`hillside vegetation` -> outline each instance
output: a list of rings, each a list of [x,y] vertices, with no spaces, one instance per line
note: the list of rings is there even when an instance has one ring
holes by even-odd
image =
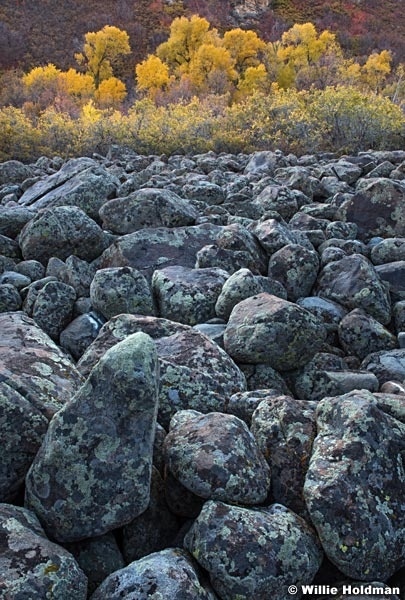
[[[39,154],[57,153],[66,156],[105,151],[111,143],[124,144],[144,153],[208,151],[246,152],[276,148],[298,153],[325,151],[355,151],[403,146],[404,140],[405,72],[403,63],[396,64],[391,51],[384,49],[359,59],[347,57],[336,35],[327,29],[319,31],[312,22],[294,24],[275,41],[267,42],[255,32],[237,27],[222,32],[211,25],[207,19],[194,15],[177,17],[171,22],[169,35],[145,58],[129,69],[133,55],[130,36],[126,30],[110,25],[85,34],[67,69],[52,63],[36,66],[23,74],[9,69],[3,75],[0,90],[0,122],[2,133],[0,140],[0,159],[16,158],[29,161]]]

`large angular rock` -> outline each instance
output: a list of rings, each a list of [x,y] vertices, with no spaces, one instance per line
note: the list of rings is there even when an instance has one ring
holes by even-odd
[[[399,348],[399,349],[379,351],[368,355],[361,363],[361,368],[372,372],[377,378],[380,384],[381,385],[389,381],[405,382],[405,348]]]
[[[266,293],[262,293],[241,302],[232,310],[224,336],[224,345],[226,350],[233,359],[241,363],[268,364],[274,369],[283,371],[292,369],[304,365],[320,348],[326,336],[326,332],[321,322],[314,316],[306,310],[290,302]]]
[[[167,436],[164,445],[166,463],[174,477],[188,489],[198,496],[232,503],[259,504],[266,499],[270,484],[270,470],[245,423],[235,416],[221,413],[208,413],[210,414],[191,417],[173,427]]]
[[[387,329],[372,317],[359,309],[355,309],[346,315],[339,324],[339,340],[341,345],[345,350],[347,354],[357,356],[361,361],[368,355],[372,353],[384,350],[391,350],[397,347],[397,341],[395,336]]]
[[[106,235],[98,225],[80,209],[74,206],[60,206],[42,210],[23,228],[19,239],[21,249],[24,259],[34,259],[45,264],[52,257],[57,257],[63,260],[72,255],[76,255],[80,258],[90,261],[98,257],[109,244]]]
[[[114,196],[119,185],[119,180],[102,167],[95,161],[85,156],[67,161],[58,172],[36,182],[25,191],[19,201],[19,205],[37,210],[59,206],[75,206],[81,209],[93,219],[98,219],[98,212],[102,205],[110,198]]]
[[[46,334],[37,326],[33,320],[20,311],[16,313],[5,313],[0,316],[0,374],[1,380],[24,397],[31,405],[48,419],[66,403],[70,400],[83,382],[81,375],[74,365]]]
[[[131,233],[144,228],[169,227],[176,227],[193,225],[198,215],[197,211],[185,200],[172,191],[149,188],[143,188],[124,198],[118,198],[111,200],[103,205],[100,211],[100,215],[104,228],[121,235]]]
[[[401,458],[405,429],[405,425],[379,408],[377,400],[370,392],[357,390],[343,396],[325,399],[319,403],[317,410],[317,433],[304,487],[304,494],[311,519],[317,530],[323,547],[329,559],[347,576],[367,581],[378,580],[385,581],[398,569],[405,565],[405,518],[403,508],[405,480]]]
[[[401,260],[376,266],[376,271],[379,277],[389,286],[389,290],[393,301],[400,301],[405,299],[405,260]]]
[[[205,224],[197,226],[170,228],[146,228],[123,236],[106,249],[102,256],[101,267],[105,268],[109,267],[130,266],[141,271],[146,278],[150,280],[154,271],[159,268],[177,265],[193,268],[195,264],[197,252],[204,246],[215,242],[222,228],[218,226]]]
[[[320,273],[317,285],[317,294],[325,298],[336,302],[350,310],[357,308],[362,309],[383,324],[389,323],[391,316],[391,302],[388,290],[381,281],[373,265],[362,254],[355,254],[327,264]]]
[[[26,478],[26,503],[38,516],[50,535],[60,541],[73,541],[100,535],[129,522],[148,507],[149,498],[154,432],[156,422],[159,379],[156,350],[153,342],[146,334],[139,333],[129,337],[109,350],[92,371],[86,382],[73,399],[52,419],[46,437]]]
[[[301,597],[300,586],[311,583],[322,561],[322,551],[315,534],[304,520],[286,508],[278,504],[259,510],[255,510],[229,505],[216,501],[207,501],[185,538],[184,545],[201,565],[208,571],[212,585],[222,600],[233,600],[237,598],[261,600],[272,598],[279,600],[287,600],[291,598],[289,586],[294,585],[298,587],[299,593],[296,597]]]
[[[74,303],[76,299],[76,293],[73,287],[59,281],[50,281],[39,291],[33,307],[32,316],[35,321],[53,340],[58,341],[60,334],[69,323],[72,318]]]
[[[1,566],[0,589],[0,597],[6,600],[28,599],[43,600],[51,597],[55,600],[87,600],[87,579],[74,558],[68,551],[47,539],[37,517],[31,512],[23,508],[6,504],[0,504],[0,562]]]
[[[34,217],[35,213],[31,210],[27,208],[16,206],[0,206],[0,234],[14,239],[20,232],[24,225]]]
[[[177,548],[171,548],[150,555],[132,563],[126,567],[110,575],[93,594],[90,600],[119,600],[123,598],[137,600],[148,600],[154,597],[164,600],[215,600],[215,595],[206,587],[201,584],[192,559],[184,550]]]
[[[405,187],[402,183],[386,178],[378,178],[370,180],[365,179],[358,182],[357,191],[339,207],[339,216],[342,220],[357,223],[360,239],[367,240],[375,236],[389,237],[400,236],[405,236]]]

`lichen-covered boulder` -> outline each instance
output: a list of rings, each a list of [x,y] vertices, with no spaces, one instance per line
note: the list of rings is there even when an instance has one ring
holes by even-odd
[[[153,315],[154,311],[153,301],[151,291],[148,283],[144,276],[137,270],[127,266],[114,268],[102,269],[97,271],[90,285],[90,296],[94,309],[103,315],[107,320],[121,313],[145,315]]]
[[[122,236],[106,249],[103,254],[100,266],[103,268],[125,266],[130,266],[141,271],[144,276],[150,280],[155,269],[178,265],[193,268],[195,264],[197,252],[204,246],[215,242],[222,228],[216,225],[204,224],[205,225],[170,228],[147,228]]]
[[[9,184],[14,183],[14,184],[22,182],[33,175],[33,171],[31,167],[25,165],[21,162],[16,160],[11,160],[0,163],[0,185]]]
[[[385,239],[374,245],[371,249],[370,258],[374,265],[378,265],[405,260],[405,237],[400,238],[391,238]]]
[[[284,186],[270,184],[263,189],[253,201],[252,204],[261,208],[263,212],[268,211],[276,211],[285,219],[291,218],[298,210],[298,205],[296,196],[294,191]]]
[[[6,600],[13,599],[26,599],[45,600],[51,597],[55,600],[87,600],[87,578],[72,555],[62,547],[48,540],[35,514],[23,508],[6,504],[0,504],[0,562],[1,566],[0,589],[0,597]]]
[[[10,283],[2,283],[0,286],[0,313],[12,312],[17,311],[21,308],[22,302],[21,296],[16,288]]]
[[[375,236],[390,237],[405,235],[405,187],[402,182],[396,181],[386,178],[377,178],[369,180],[365,179],[358,182],[356,193],[348,198],[339,208],[339,216],[342,220],[356,223],[358,227],[359,238],[367,240]]]
[[[47,434],[26,478],[26,503],[37,515],[50,535],[60,541],[74,541],[103,534],[127,523],[148,507],[159,381],[157,357],[153,341],[143,333],[130,336],[109,350],[97,364],[78,393],[51,421]]]
[[[286,224],[273,219],[268,219],[257,224],[254,228],[254,233],[258,239],[261,245],[270,256],[288,244],[299,244],[298,232],[297,234],[290,230]]]
[[[77,206],[93,219],[97,219],[99,210],[103,203],[114,196],[120,181],[94,160],[87,157],[81,157],[67,161],[58,172],[39,180],[27,189],[19,200],[19,204],[37,210],[59,206]]]
[[[180,528],[180,523],[177,517],[170,511],[165,498],[165,486],[162,477],[156,469],[153,469],[152,474],[149,506],[144,512],[122,528],[122,547],[124,556],[127,564],[146,556],[153,552],[157,552],[172,546],[176,536]]]
[[[12,501],[22,485],[26,474],[41,444],[48,426],[48,421],[45,416],[17,391],[1,380],[0,385],[0,454],[2,458],[0,466],[0,502]]]
[[[145,228],[168,227],[176,227],[193,225],[198,215],[197,211],[185,200],[172,191],[163,189],[144,188],[134,192],[127,197],[114,199],[107,202],[100,208],[100,215],[104,228],[121,235],[130,233]]]
[[[50,281],[38,292],[32,312],[32,316],[35,321],[53,340],[58,341],[61,331],[68,325],[72,318],[74,303],[76,299],[76,293],[73,287],[59,281]]]
[[[95,538],[91,538],[76,542],[65,543],[64,548],[70,552],[76,560],[79,566],[88,578],[88,594],[92,593],[108,576],[116,571],[125,567],[125,562],[113,532],[110,532],[101,536]]]
[[[248,268],[242,268],[235,272],[225,281],[215,306],[215,311],[218,317],[227,321],[233,309],[239,302],[257,294],[264,292],[279,296],[286,299],[286,295],[284,287],[277,282],[267,278],[255,275]]]
[[[363,360],[368,354],[384,350],[390,350],[397,347],[397,341],[395,336],[375,319],[359,309],[355,309],[346,315],[339,324],[338,330],[340,343],[348,355],[356,355],[359,359]]]
[[[377,378],[380,384],[381,385],[388,381],[392,381],[405,382],[405,348],[399,348],[399,349],[379,351],[368,355],[361,363],[361,368],[372,372]]]
[[[309,312],[295,304],[266,293],[255,296],[244,300],[235,306],[230,316],[224,336],[224,345],[226,350],[233,359],[241,363],[265,363],[280,371],[289,370],[304,365],[319,350],[326,336],[326,332],[321,322]]]
[[[215,317],[215,305],[224,283],[230,275],[222,269],[215,268],[205,269],[192,269],[180,266],[173,266],[154,271],[152,282],[152,288],[159,316],[193,326]]]
[[[31,210],[27,208],[16,206],[0,206],[0,234],[14,239],[18,235],[25,224],[33,218],[35,213]]]
[[[21,312],[15,313],[5,313],[0,315],[0,376],[2,381],[20,394],[48,419],[66,403],[70,400],[83,382],[81,375],[74,365],[47,335],[36,325],[34,321]]]
[[[403,508],[405,481],[401,458],[405,429],[405,425],[379,408],[376,399],[370,392],[357,390],[343,396],[325,399],[318,404],[316,417],[318,434],[315,439],[304,488],[304,494],[311,519],[316,528],[326,555],[345,575],[365,581],[386,580],[398,569],[405,565],[405,518]]]
[[[248,599],[263,600],[274,598],[281,600],[291,599],[288,587],[294,584],[298,589],[297,598],[301,597],[300,586],[311,583],[322,561],[322,551],[315,534],[305,521],[288,509],[278,504],[258,510],[243,508],[212,500],[205,503],[203,509],[187,534],[184,543],[185,547],[208,572],[213,587],[222,600]]]
[[[85,212],[74,206],[61,206],[53,208],[45,209],[39,212],[23,229],[19,237],[19,242],[24,259],[34,259],[45,264],[53,255],[63,260],[72,255],[76,255],[80,258],[91,261],[99,256],[108,246],[108,238],[101,228]]]
[[[171,548],[147,556],[110,575],[93,594],[89,600],[120,600],[124,597],[128,600],[148,600],[154,597],[164,600],[215,600],[215,595],[205,586],[201,583],[193,561],[187,552],[179,548]]]
[[[195,494],[206,499],[210,498],[226,502],[248,504],[259,504],[266,499],[270,484],[270,470],[253,437],[245,423],[233,415],[215,412],[190,418],[171,429],[164,442],[165,459],[168,467],[172,473],[184,486]]]
[[[179,410],[191,408],[204,413],[213,412],[224,412],[224,406],[230,396],[235,393],[246,389],[246,381],[243,374],[227,353],[202,334],[195,330],[190,329],[178,333],[157,339],[156,344],[160,363],[161,381],[161,389],[159,397],[159,421],[161,425],[167,426],[172,416]]]
[[[374,267],[367,258],[359,254],[354,254],[325,265],[319,276],[317,284],[317,295],[336,302],[350,310],[357,308],[362,309],[383,324],[389,323],[391,316],[391,302],[388,290],[379,277]]]
[[[271,389],[257,389],[249,391],[237,393],[231,396],[225,407],[227,413],[236,416],[243,421],[250,427],[253,414],[263,400],[272,397],[276,397],[282,394],[280,390],[269,388]]]
[[[319,268],[319,261],[318,254],[313,250],[308,249],[298,244],[288,244],[270,256],[268,272],[269,277],[281,283],[287,291],[287,299],[294,302],[301,297],[309,296],[316,280]]]
[[[302,516],[306,516],[306,508],[303,496],[303,488],[312,448],[312,444],[316,434],[315,417],[315,410],[313,404],[291,398],[287,396],[264,398],[253,414],[251,431],[255,438],[258,446],[265,457],[271,469],[271,491],[274,501],[284,505]]]

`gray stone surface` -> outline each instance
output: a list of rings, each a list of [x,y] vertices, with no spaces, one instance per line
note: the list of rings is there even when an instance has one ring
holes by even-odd
[[[157,416],[158,378],[157,356],[153,341],[143,333],[130,336],[109,350],[92,371],[88,379],[73,399],[52,420],[42,446],[26,478],[26,503],[38,516],[49,534],[58,541],[74,541],[103,534],[129,522],[148,507],[149,499],[154,430]]]
[[[322,550],[313,531],[304,520],[277,503],[259,510],[255,510],[234,506],[212,500],[206,502],[200,514],[185,537],[185,546],[199,563],[208,571],[212,585],[222,600],[233,600],[237,598],[254,598],[260,600],[276,597],[280,600],[286,600],[291,597],[287,586],[296,585],[300,590],[300,585],[311,582],[322,561]]]
[[[323,400],[317,407],[317,433],[304,487],[304,494],[311,519],[316,528],[327,557],[346,575],[366,581],[385,580],[405,564],[405,527],[403,505],[405,482],[401,458],[405,429],[403,424],[378,407],[375,397],[367,391],[354,391],[347,395]]]

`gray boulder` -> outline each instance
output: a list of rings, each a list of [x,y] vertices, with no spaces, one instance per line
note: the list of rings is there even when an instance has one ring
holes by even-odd
[[[178,266],[173,266],[154,271],[152,282],[152,289],[159,316],[193,326],[215,317],[215,306],[223,285],[229,276],[227,272],[219,268],[194,269]]]
[[[22,183],[26,179],[32,176],[33,172],[32,168],[16,160],[11,160],[4,162],[0,163],[0,185],[15,183]]]
[[[176,479],[192,492],[202,498],[220,500],[226,502],[248,504],[259,504],[266,499],[270,484],[270,470],[246,424],[235,416],[216,412],[204,415],[194,416],[172,427],[165,440],[164,447],[166,464]]]
[[[287,299],[294,303],[299,298],[309,296],[317,278],[319,267],[319,261],[318,254],[313,250],[308,249],[298,244],[288,244],[270,256],[268,272],[269,277],[277,281],[283,285],[287,292]]]
[[[315,411],[313,403],[309,403],[286,396],[279,396],[263,399],[253,414],[252,419],[251,431],[255,438],[259,448],[266,458],[271,470],[271,491],[274,501],[284,505],[302,516],[306,516],[306,508],[303,496],[303,488],[312,448],[312,444],[316,434]]]
[[[34,321],[21,312],[15,313],[5,313],[0,316],[0,329],[2,333],[0,341],[0,379],[11,388],[17,391],[36,409],[48,419],[66,403],[70,400],[83,382],[81,375],[74,365],[47,335],[36,325]]]
[[[68,324],[71,321],[76,294],[74,288],[59,281],[50,281],[38,292],[32,312],[32,316],[35,321],[53,340],[58,341],[60,333]]]
[[[297,597],[301,597],[300,586],[311,583],[322,561],[322,551],[315,534],[303,519],[279,504],[274,504],[269,507],[255,510],[234,506],[211,500],[207,501],[185,538],[184,544],[201,566],[207,570],[213,587],[222,600],[233,600],[237,598],[253,598],[257,600],[266,600],[275,597],[279,600],[290,599],[289,586],[294,585],[300,590]]]
[[[317,294],[325,298],[336,302],[350,310],[357,308],[362,309],[381,323],[388,324],[391,318],[391,302],[388,290],[381,280],[372,264],[363,255],[355,254],[327,264],[320,273],[317,284]]]
[[[52,537],[60,541],[73,541],[98,536],[129,522],[148,507],[149,499],[154,433],[157,411],[158,385],[159,387],[157,356],[153,341],[146,334],[139,333],[129,337],[109,350],[94,368],[86,382],[76,395],[52,420],[42,446],[26,478],[26,503],[38,516]]]
[[[198,215],[197,211],[193,208],[189,202],[170,190],[143,188],[124,198],[117,198],[105,203],[100,210],[100,215],[104,228],[121,235],[131,233],[144,228],[169,227],[176,227],[193,225]]]
[[[215,595],[200,582],[194,563],[188,553],[178,548],[170,548],[150,555],[132,563],[126,567],[110,575],[93,594],[89,600],[120,600],[124,597],[128,600],[148,600],[154,596],[162,600],[172,600],[176,598],[183,600],[215,600]]]
[[[370,180],[366,179],[359,180],[356,193],[344,202],[339,209],[339,216],[342,220],[357,223],[360,239],[367,240],[374,236],[391,237],[398,236],[402,238],[405,234],[405,186],[400,182],[385,178],[378,178]]]
[[[0,561],[1,565],[0,596],[5,599],[25,599],[46,600],[52,594],[53,600],[87,600],[87,578],[72,555],[62,547],[48,540],[35,514],[23,508],[6,504],[0,504]]]
[[[359,309],[355,309],[346,315],[340,322],[338,331],[340,344],[347,354],[355,355],[362,360],[368,355],[372,353],[384,350],[390,350],[397,347],[397,341],[395,336],[375,319]]]
[[[233,359],[240,363],[267,364],[277,370],[284,371],[299,367],[308,362],[311,358],[320,348],[326,336],[326,332],[321,322],[309,312],[295,304],[266,293],[262,293],[239,303],[232,311],[224,336],[224,345],[226,350]]]
[[[101,269],[97,271],[90,285],[90,296],[92,304],[95,310],[102,314],[107,320],[121,313],[145,315],[154,315],[154,306],[150,287],[147,281],[140,271],[127,266],[123,267]]]
[[[42,209],[60,206],[77,206],[93,219],[97,219],[100,207],[110,198],[114,196],[119,185],[119,180],[102,167],[95,160],[85,157],[68,160],[58,172],[36,182],[25,191],[19,201],[19,205],[37,211]]]
[[[24,259],[34,259],[45,264],[53,255],[63,260],[72,255],[76,255],[80,258],[90,261],[98,257],[108,245],[108,239],[100,227],[80,209],[74,206],[61,206],[53,208],[45,209],[37,214],[22,230],[19,239],[21,249]]]
[[[317,407],[317,431],[304,488],[304,494],[311,519],[316,528],[326,555],[345,575],[365,581],[380,580],[384,581],[405,564],[405,520],[402,508],[405,486],[405,481],[400,461],[400,456],[405,430],[405,425],[379,408],[376,399],[370,392],[357,390],[343,396],[322,400]]]
[[[21,308],[22,302],[21,296],[15,286],[10,283],[2,283],[0,286],[0,313],[3,313],[17,311]]]

